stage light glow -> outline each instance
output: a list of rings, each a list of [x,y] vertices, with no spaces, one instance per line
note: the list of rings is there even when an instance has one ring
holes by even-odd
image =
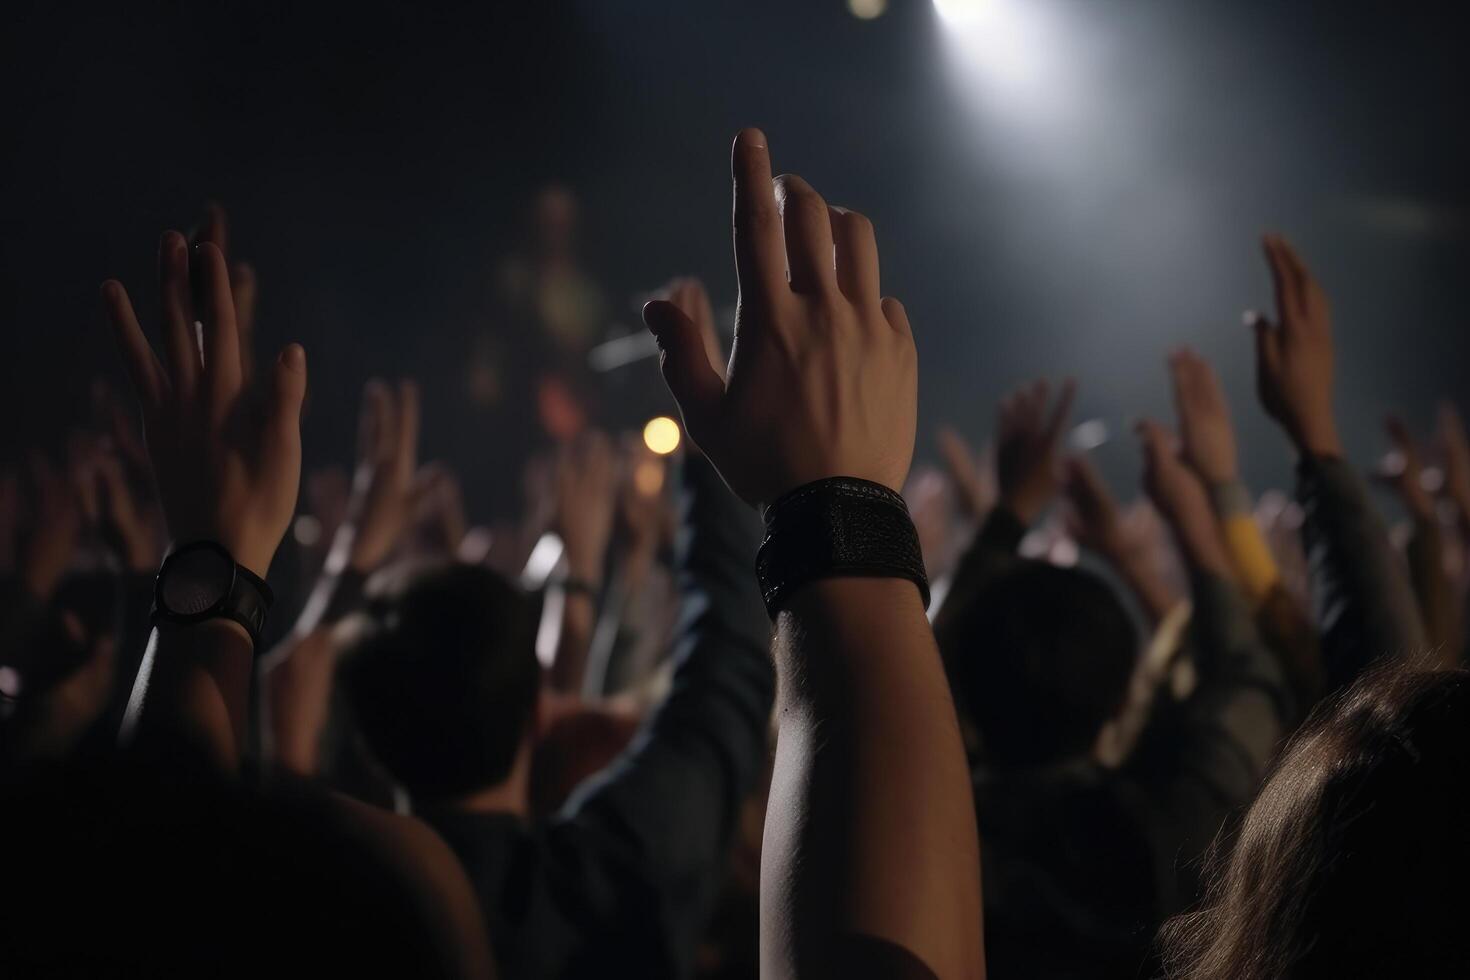
[[[848,0],[848,10],[855,17],[862,20],[872,20],[882,15],[887,10],[887,0]]]
[[[935,9],[942,19],[952,23],[961,24],[982,22],[994,10],[995,4],[994,0],[934,0]]]
[[[667,455],[675,451],[680,443],[681,433],[678,423],[666,416],[659,416],[650,420],[645,426],[643,432],[644,443],[650,451],[660,455]]]

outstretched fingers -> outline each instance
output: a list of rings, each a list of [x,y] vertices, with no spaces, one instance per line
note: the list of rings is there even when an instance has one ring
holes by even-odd
[[[873,304],[880,302],[879,255],[872,223],[860,213],[843,208],[829,207],[829,220],[835,254],[836,281],[839,289],[852,303]]]
[[[719,368],[713,361],[698,326],[673,302],[656,300],[644,305],[643,316],[660,349],[660,370],[683,415],[686,428],[697,443],[707,448],[706,440],[717,438],[716,426],[720,401],[725,389]]]
[[[759,129],[749,128],[738,133],[732,149],[733,207],[733,234],[737,276],[743,301],[748,301],[756,295],[771,299],[787,288],[785,246],[774,190],[768,147],[764,134]]]
[[[268,412],[262,442],[266,465],[275,469],[275,473],[289,475],[293,466],[298,479],[300,463],[300,417],[307,389],[307,368],[305,352],[301,346],[293,343],[286,346],[278,356],[274,365]]]
[[[169,383],[163,367],[141,329],[128,296],[123,286],[115,280],[108,280],[102,284],[102,296],[114,339],[123,358],[126,370],[146,417],[156,413],[169,389]]]
[[[203,321],[204,346],[203,355],[203,373],[206,395],[212,417],[222,421],[234,408],[243,388],[243,377],[240,356],[240,343],[236,327],[235,308],[231,290],[229,269],[223,254],[215,244],[206,242],[195,247],[194,260],[196,264],[195,277],[200,287],[201,303],[198,311]]]
[[[163,346],[174,391],[182,399],[191,399],[196,391],[202,366],[191,298],[187,242],[178,231],[167,231],[161,238],[159,254],[159,276]]]

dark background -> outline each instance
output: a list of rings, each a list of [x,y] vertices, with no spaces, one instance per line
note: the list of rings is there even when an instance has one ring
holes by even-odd
[[[1223,372],[1257,489],[1288,480],[1288,454],[1253,402],[1250,341],[1239,314],[1270,299],[1256,236],[1269,227],[1292,236],[1326,284],[1337,315],[1340,413],[1353,457],[1366,464],[1381,446],[1377,419],[1392,405],[1425,431],[1439,396],[1466,396],[1462,290],[1467,253],[1464,39],[1436,5],[1234,2],[1000,0],[975,70],[963,71],[928,0],[894,0],[884,17],[859,22],[840,0],[581,3],[361,4],[334,10],[307,4],[9,6],[4,16],[3,185],[4,459],[56,434],[84,410],[89,377],[120,377],[95,298],[103,277],[121,277],[148,314],[158,233],[192,224],[209,198],[230,208],[237,256],[253,259],[261,281],[260,349],[267,358],[288,339],[307,346],[312,384],[308,461],[349,462],[359,388],[368,375],[417,375],[426,387],[424,455],[447,457],[477,482],[497,478],[497,430],[464,414],[458,372],[469,336],[498,329],[486,300],[495,264],[521,241],[532,193],[549,178],[569,182],[583,201],[585,264],[613,297],[613,321],[633,330],[639,296],[675,273],[702,275],[719,305],[734,301],[728,234],[728,143],[740,125],[763,126],[778,168],[804,174],[833,202],[862,208],[877,224],[886,289],[907,303],[922,357],[920,456],[932,454],[934,426],[950,420],[981,441],[1003,387],[1040,372],[1080,376],[1079,418],[1102,417],[1116,437],[1099,452],[1114,481],[1134,479],[1129,418],[1170,411],[1161,359],[1171,344],[1195,344]],[[636,423],[669,403],[650,361],[609,380],[613,422]],[[1022,66],[1019,79],[990,72],[985,57]]]

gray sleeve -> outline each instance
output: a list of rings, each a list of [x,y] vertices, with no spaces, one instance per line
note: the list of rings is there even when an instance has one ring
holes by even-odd
[[[1289,690],[1278,662],[1260,638],[1248,602],[1234,583],[1212,576],[1194,576],[1191,642],[1199,675],[1198,687],[1166,723],[1150,729],[1136,761],[1126,773],[1146,812],[1163,910],[1167,914],[1181,909],[1196,894],[1193,876],[1203,855],[1230,814],[1253,798],[1293,712]]]
[[[1303,457],[1298,469],[1298,498],[1305,514],[1303,537],[1312,579],[1314,614],[1320,631],[1329,692],[1351,683],[1369,664],[1383,657],[1417,656],[1426,648],[1426,636],[1405,566],[1391,546],[1385,524],[1369,502],[1365,483],[1349,464],[1340,459]]]

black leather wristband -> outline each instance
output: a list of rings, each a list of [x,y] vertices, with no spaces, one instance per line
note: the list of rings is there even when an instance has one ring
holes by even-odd
[[[794,591],[816,579],[840,577],[891,577],[908,579],[918,587],[926,609],[929,602],[929,588],[916,531],[902,496],[883,485],[851,477],[835,477],[803,485],[776,500],[764,510],[766,535],[757,555],[757,576],[768,613],[774,618]]]

